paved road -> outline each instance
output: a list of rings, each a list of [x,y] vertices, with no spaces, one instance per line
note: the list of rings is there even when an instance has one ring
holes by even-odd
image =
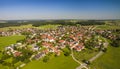
[[[93,61],[104,53],[105,52],[101,51],[100,52],[89,60],[91,63]]]
[[[74,57],[73,50],[72,51],[71,55],[73,59],[73,60],[80,64],[80,66],[75,69],[80,69],[84,68],[88,69],[87,66],[88,65],[79,61]]]
[[[80,69],[84,68],[89,69],[87,66],[87,64],[79,62],[80,61],[76,60],[73,54],[73,50],[71,55],[74,60],[80,64],[80,66],[75,69]],[[91,62],[98,58],[100,56],[105,52],[101,51],[100,52],[89,60]],[[105,38],[104,41],[105,39],[104,48],[107,48],[109,43],[108,42]],[[95,28],[96,28],[96,27],[95,26]]]
[[[82,64],[78,67],[75,69],[80,69],[84,68],[88,69],[87,64],[84,63]]]
[[[92,62],[93,61],[103,54],[105,53],[102,51],[101,51],[95,56],[93,57],[88,61]],[[108,47],[108,43],[106,39],[103,40],[105,40],[104,47],[105,48],[107,48]]]

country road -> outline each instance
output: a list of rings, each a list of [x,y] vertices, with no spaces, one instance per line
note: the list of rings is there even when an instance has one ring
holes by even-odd
[[[88,65],[79,61],[74,57],[73,51],[72,49],[71,55],[74,61],[75,61],[81,65],[75,69],[80,69],[84,68],[88,69],[86,66]]]
[[[82,64],[78,67],[75,69],[81,69],[83,68],[90,69],[86,66],[88,65],[84,63]]]
[[[88,61],[92,62],[93,61],[103,54],[105,53],[102,51],[100,51],[96,56],[93,57]],[[104,47],[105,48],[109,47],[108,46],[108,42],[104,39],[105,40]]]
[[[72,52],[71,51],[71,55],[73,59],[73,60],[80,64],[81,65],[76,68],[77,69],[83,69],[81,68],[90,69],[88,68],[86,63],[83,63],[79,61],[74,57],[73,50],[71,50]],[[103,54],[105,53],[102,51],[99,52],[99,53],[90,59],[88,61],[92,62]],[[104,48],[107,48],[109,43],[108,42],[104,37],[105,43],[103,44]],[[97,26],[92,29],[92,30],[96,28]],[[90,27],[90,29],[91,29],[91,28]]]
[[[74,61],[75,61],[81,65],[83,63],[79,62],[74,56],[73,51],[72,49],[71,55]]]
[[[100,52],[89,60],[91,63],[93,61],[104,53],[105,52],[101,51]]]

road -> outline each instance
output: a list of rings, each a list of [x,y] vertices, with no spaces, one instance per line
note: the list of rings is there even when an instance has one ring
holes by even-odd
[[[103,54],[105,53],[102,51],[100,51],[100,52],[89,60],[91,63],[93,61]],[[108,43],[106,39],[103,40],[105,40],[104,47],[105,48],[109,47],[108,46]]]
[[[84,68],[88,69],[87,66],[88,65],[79,61],[74,57],[73,51],[72,49],[71,55],[74,61],[75,61],[81,65],[75,69],[80,69]]]
[[[71,55],[73,59],[73,60],[80,64],[81,65],[76,68],[77,69],[83,69],[81,68],[90,69],[88,68],[86,63],[83,63],[79,61],[74,57],[73,50],[72,51]],[[105,53],[102,51],[99,52],[99,53],[90,59],[88,60],[91,62],[92,62],[103,54]],[[105,47],[103,48],[107,48],[109,43],[108,42],[104,37],[105,42],[103,46]],[[96,28],[96,27],[95,26],[95,28]]]
[[[90,69],[86,66],[88,65],[84,63],[82,64],[78,67],[75,69],[83,69],[81,68]]]
[[[89,60],[91,62],[98,58],[99,57],[103,54],[105,53],[102,51],[100,51],[100,52]],[[81,69],[83,68],[90,69],[86,66],[88,65],[84,63],[80,63],[80,66],[75,69]],[[104,47],[105,48],[109,47],[108,46],[108,43],[106,39],[103,40],[105,40]]]
[[[71,55],[74,61],[75,61],[81,65],[82,63],[75,58],[73,52],[73,51],[72,49]]]
[[[100,52],[89,60],[91,62],[98,58],[100,56],[105,52],[101,51]]]

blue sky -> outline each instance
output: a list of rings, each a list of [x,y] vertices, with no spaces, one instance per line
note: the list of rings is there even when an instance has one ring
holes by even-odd
[[[0,0],[0,20],[13,20],[18,19],[16,20],[27,19],[120,19],[120,0]]]

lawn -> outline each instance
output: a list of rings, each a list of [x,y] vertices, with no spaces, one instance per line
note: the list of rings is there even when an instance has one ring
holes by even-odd
[[[32,68],[37,69],[75,69],[78,65],[79,67],[79,64],[73,60],[71,56],[67,56],[67,57],[62,54],[63,55],[61,55],[57,57],[53,56],[50,56],[50,60],[49,58],[48,62],[46,62],[46,63],[41,60],[37,61],[33,61],[29,63],[24,67],[22,68],[25,69],[34,69]]]
[[[25,36],[21,35],[22,36],[14,35],[16,36],[12,36],[0,37],[0,49],[1,51],[4,47],[9,45],[12,44],[16,43],[16,41],[21,40],[25,38]]]
[[[94,61],[92,61],[94,62],[90,65],[91,69],[120,69],[120,64],[119,66],[120,62],[119,59],[120,61],[120,47],[108,47],[108,48],[107,52]]]
[[[74,55],[77,60],[81,62],[81,61],[86,60],[88,60],[94,56],[98,53],[98,51],[87,49],[81,51],[80,52],[74,51]]]

